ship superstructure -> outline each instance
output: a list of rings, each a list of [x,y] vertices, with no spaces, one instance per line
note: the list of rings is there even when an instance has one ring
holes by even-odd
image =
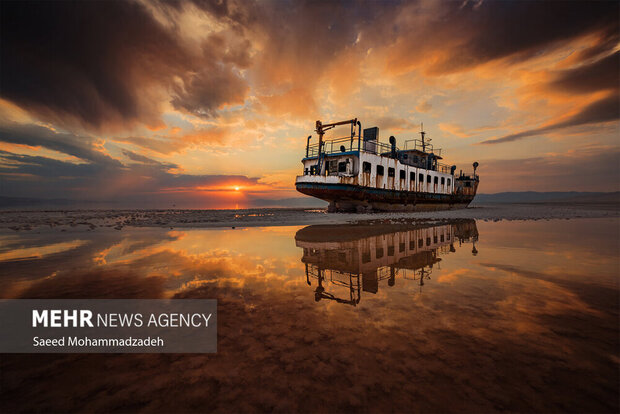
[[[440,149],[435,149],[422,129],[419,139],[406,140],[404,149],[397,148],[395,136],[390,136],[388,145],[379,141],[379,130],[376,126],[362,130],[361,122],[355,119],[325,124],[316,121],[317,143],[311,144],[312,135],[308,137],[305,156],[302,161],[304,167],[303,174],[296,178],[296,187],[299,192],[329,201],[328,211],[390,211],[464,208],[473,200],[480,180],[476,172],[479,163],[473,163],[473,174],[456,173],[456,167],[443,163]],[[325,132],[335,127],[348,124],[351,128],[350,136],[324,140]]]

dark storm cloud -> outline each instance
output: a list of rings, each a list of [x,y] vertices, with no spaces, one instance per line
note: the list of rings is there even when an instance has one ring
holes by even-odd
[[[618,26],[618,2],[503,1],[467,3],[447,2],[430,3],[372,2],[239,2],[228,0],[179,1],[144,3],[130,2],[1,2],[0,96],[46,120],[67,126],[77,123],[94,130],[137,123],[160,124],[161,98],[157,93],[169,94],[175,109],[210,118],[224,105],[242,104],[248,92],[247,82],[237,69],[253,68],[258,87],[270,95],[299,90],[288,99],[312,95],[328,63],[342,53],[354,50],[365,53],[368,48],[393,47],[392,59],[395,66],[423,65],[430,74],[464,70],[497,58],[527,59],[558,42],[591,33],[600,33],[602,49],[616,45]],[[205,40],[202,52],[191,51],[179,35],[178,13],[189,10],[190,5],[231,26],[236,38],[215,33]],[[250,50],[255,34],[266,41],[253,57]],[[438,51],[446,52],[428,63],[421,57]],[[167,20],[165,27],[152,15],[156,10]],[[594,46],[588,53],[595,54],[602,51]]]
[[[610,26],[607,30],[600,34],[598,41],[592,45],[580,51],[576,52],[573,56],[574,60],[579,62],[594,58],[602,54],[606,54],[614,50],[617,45],[620,41],[620,32],[617,27]]]
[[[35,176],[44,182],[60,177],[76,179],[86,177],[91,177],[106,170],[108,166],[103,164],[91,163],[83,163],[77,164],[41,156],[34,156],[18,154],[5,151],[0,151],[0,176],[4,174]],[[10,183],[4,182],[4,190],[7,191],[6,186]],[[23,184],[19,182],[18,186]]]
[[[0,96],[45,119],[63,125],[79,124],[92,129],[99,129],[141,122],[151,125],[159,124],[160,100],[156,99],[157,90],[170,90],[175,77],[186,84],[186,91],[178,95],[177,104],[194,112],[202,110],[196,105],[205,105],[204,112],[209,113],[229,100],[225,93],[211,91],[197,100],[194,95],[214,85],[223,90],[229,87],[233,92],[233,100],[239,100],[244,91],[243,80],[234,75],[230,67],[202,74],[198,69],[205,66],[200,55],[190,53],[173,30],[163,27],[143,5],[129,1],[89,1],[85,2],[0,2],[2,46],[0,50]],[[183,105],[185,97],[192,105]],[[207,80],[212,74],[217,81]]]
[[[252,185],[257,183],[258,179],[240,175],[200,175],[178,174],[171,171],[178,168],[177,164],[161,162],[125,149],[121,153],[133,162],[125,164],[105,153],[100,142],[91,137],[53,131],[47,128],[35,125],[12,124],[0,126],[0,142],[4,142],[45,148],[76,157],[80,160],[76,162],[55,159],[44,156],[36,156],[0,151],[0,191],[2,195],[11,197],[72,198],[98,200],[112,197],[116,201],[138,197],[142,194],[150,194],[155,197],[164,192],[194,192],[199,188],[232,185]]]
[[[156,0],[156,3],[165,8],[169,7],[178,10],[183,9],[189,5],[193,5],[200,9],[221,20],[225,20],[232,23],[239,25],[239,27],[247,25],[256,20],[257,14],[257,5],[255,1],[249,0],[242,0],[238,1],[232,0]]]
[[[99,164],[95,162],[78,164],[46,157],[17,154],[0,150],[0,181],[2,181],[2,195],[12,197],[36,196],[42,198],[76,198],[76,199],[121,201],[126,198],[135,198],[145,194],[157,195],[168,191],[195,192],[197,188],[232,185],[252,185],[257,183],[258,178],[251,178],[241,175],[200,175],[174,174],[168,171],[172,165],[158,162],[142,162],[126,165]]]
[[[156,109],[140,96],[140,89],[154,82],[163,82],[170,72],[178,71],[187,63],[188,57],[183,53],[173,37],[159,26],[143,7],[135,3],[115,1],[111,2],[2,2],[1,96],[45,118],[59,121],[73,118],[91,127],[99,128],[107,122],[134,121],[142,117],[151,118]]]
[[[247,93],[248,88],[239,75],[234,72],[230,67],[222,65],[210,65],[210,67],[206,68],[195,74],[191,75],[183,86],[178,85],[174,87],[174,96],[171,102],[175,109],[184,111],[202,117],[211,117],[215,115],[216,111],[221,103],[225,102],[229,104],[242,104]]]
[[[158,161],[134,152],[124,149],[122,151],[123,155],[133,161],[144,164],[157,165],[162,166],[167,169],[178,168],[178,165],[171,163],[162,163]]]
[[[514,60],[524,60],[544,52],[558,42],[575,38],[590,33],[599,33],[603,36],[617,39],[619,23],[618,19],[619,7],[616,1],[581,2],[577,1],[490,1],[482,3],[478,8],[472,1],[460,8],[457,2],[442,2],[442,11],[438,12],[435,20],[428,21],[425,29],[428,34],[428,46],[452,49],[450,54],[430,66],[431,72],[452,72],[470,68],[492,60],[509,57]],[[424,50],[425,44],[419,46]]]
[[[495,144],[514,141],[531,136],[539,135],[564,128],[572,127],[582,125],[593,124],[614,121],[620,119],[620,94],[612,94],[606,97],[588,105],[576,114],[565,120],[558,122],[539,128],[532,129],[498,138],[482,141],[481,144]]]
[[[553,89],[569,93],[589,93],[601,90],[616,89],[620,89],[620,52],[615,52],[608,56],[589,64],[584,65],[556,73],[555,78],[548,86]]]
[[[470,13],[472,29],[481,28],[468,43],[467,49],[483,60],[501,57],[521,52],[540,51],[542,47],[556,41],[573,38],[590,31],[618,31],[618,3],[614,1],[599,1],[586,3],[575,1],[495,1],[485,3],[478,9]]]
[[[120,162],[106,154],[98,150],[93,139],[89,137],[68,133],[60,133],[38,125],[10,124],[5,125],[0,125],[0,141],[9,143],[26,145],[34,147],[42,147],[76,157],[82,160],[97,163],[103,165],[108,165],[121,166]]]

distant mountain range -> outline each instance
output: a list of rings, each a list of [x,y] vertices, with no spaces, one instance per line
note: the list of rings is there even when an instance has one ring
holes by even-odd
[[[490,194],[477,194],[473,202],[476,204],[501,203],[575,203],[598,204],[620,204],[620,192],[530,192],[506,192]]]
[[[504,192],[492,194],[478,194],[472,204],[519,203],[567,203],[590,204],[620,204],[620,192]],[[104,203],[96,201],[63,199],[48,199],[13,197],[0,197],[0,208],[5,209],[25,208],[36,209],[56,209],[60,208],[73,209],[106,208],[125,208],[129,207],[116,203]],[[323,208],[327,206],[327,202],[311,197],[293,197],[280,199],[255,199],[250,202],[249,208],[264,208],[271,207],[294,208]],[[177,206],[167,206],[158,208],[188,208],[181,205]],[[141,208],[132,204],[131,208]]]

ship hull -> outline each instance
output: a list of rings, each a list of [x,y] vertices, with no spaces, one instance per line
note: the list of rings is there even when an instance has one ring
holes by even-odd
[[[475,195],[461,194],[445,194],[405,191],[367,187],[351,184],[305,183],[297,183],[296,188],[300,192],[329,202],[328,212],[353,212],[388,211],[424,211],[445,210],[465,208],[470,204]]]

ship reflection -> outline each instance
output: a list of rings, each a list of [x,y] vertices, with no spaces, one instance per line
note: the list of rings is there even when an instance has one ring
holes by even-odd
[[[421,290],[427,280],[431,279],[434,267],[438,268],[442,260],[440,256],[456,251],[455,244],[460,247],[464,242],[471,242],[473,256],[478,253],[475,244],[478,239],[478,233],[475,220],[460,220],[454,222],[403,224],[391,224],[325,225],[312,225],[299,230],[295,237],[297,247],[303,248],[302,261],[305,265],[306,281],[309,286],[315,286],[314,295],[317,302],[325,299],[354,306],[361,302],[362,292],[376,294],[383,283],[392,288],[397,284],[397,280],[415,281],[415,286]]]

